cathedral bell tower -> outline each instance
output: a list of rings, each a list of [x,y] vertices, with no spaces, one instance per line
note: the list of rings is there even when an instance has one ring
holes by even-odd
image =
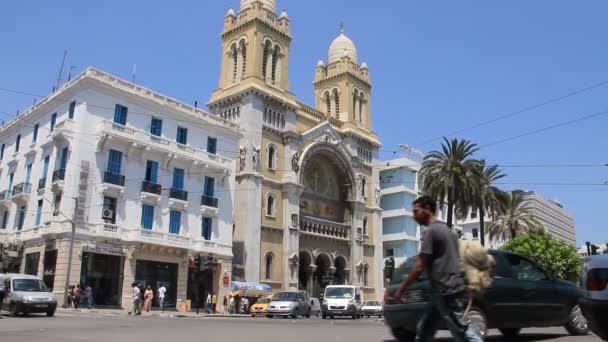
[[[329,116],[364,130],[371,131],[371,120],[370,101],[372,89],[367,62],[358,64],[358,55],[356,47],[352,40],[346,36],[343,25],[341,25],[340,33],[329,46],[327,65],[322,59],[317,64],[314,84],[316,100],[316,108]]]
[[[289,90],[289,77],[288,72],[289,54],[292,38],[290,30],[290,18],[285,10],[277,17],[275,0],[241,0],[239,12],[230,9],[225,17],[224,28],[222,35],[222,65],[219,88],[212,96],[212,100],[222,95],[224,90],[231,88],[236,84],[248,85],[252,83],[261,86],[267,86],[274,90],[285,91]]]

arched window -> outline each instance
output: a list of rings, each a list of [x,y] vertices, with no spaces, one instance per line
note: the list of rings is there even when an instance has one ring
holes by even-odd
[[[367,179],[364,177],[362,177],[361,180],[361,194],[363,197],[367,197]]]
[[[336,117],[339,118],[340,110],[340,103],[339,94],[337,89],[334,89],[333,94],[334,104],[335,102],[335,109],[334,107]]]
[[[369,218],[365,217],[363,219],[362,225],[363,231],[363,235],[367,236],[367,231],[368,219]]]
[[[359,118],[359,122],[362,123],[363,121],[363,117],[365,113],[365,102],[366,104],[365,95],[362,91],[359,95],[359,103],[360,101],[359,108],[359,114],[358,112]]]
[[[356,88],[353,93],[353,120],[356,120],[359,109],[358,95],[358,91]]]
[[[247,48],[245,40],[241,40],[240,43],[240,48],[242,65],[241,74],[241,78],[244,78],[246,73],[247,67]]]
[[[233,83],[237,81],[238,67],[238,53],[237,48],[235,43],[231,47],[230,57],[231,57],[233,65],[232,76]]]
[[[265,278],[266,280],[270,280],[272,279],[274,263],[274,255],[270,252],[268,252],[265,257]]]
[[[271,52],[271,42],[267,41],[264,46],[263,63],[262,73],[264,79],[268,79],[269,76],[272,76],[268,73],[269,63],[269,59]]]
[[[275,197],[272,193],[268,193],[266,201],[266,215],[269,216],[274,217],[275,215],[275,211],[276,201]]]
[[[329,92],[325,92],[324,96],[326,104],[326,111],[327,115],[331,115],[331,99],[330,94]]]
[[[269,144],[267,148],[267,168],[272,170],[276,169],[276,165],[277,153],[276,148],[273,144]]]
[[[279,80],[280,67],[279,62],[280,52],[280,48],[277,44],[274,49],[272,61],[272,78],[273,84],[277,84]]]

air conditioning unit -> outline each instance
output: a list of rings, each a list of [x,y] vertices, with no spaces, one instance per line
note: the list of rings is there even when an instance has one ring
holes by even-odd
[[[110,220],[114,218],[114,211],[110,209],[104,209],[102,213],[102,218],[105,219],[110,219]]]

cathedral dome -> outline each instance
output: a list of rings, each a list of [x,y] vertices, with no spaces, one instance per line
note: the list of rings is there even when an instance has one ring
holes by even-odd
[[[253,3],[257,1],[261,1],[266,9],[274,13],[276,13],[276,0],[241,0],[240,7],[240,11],[242,11],[251,6],[252,4]]]
[[[329,48],[328,57],[328,65],[341,60],[341,58],[345,56],[350,58],[354,63],[358,63],[358,55],[356,47],[352,40],[345,35],[343,27],[341,31],[331,44]]]

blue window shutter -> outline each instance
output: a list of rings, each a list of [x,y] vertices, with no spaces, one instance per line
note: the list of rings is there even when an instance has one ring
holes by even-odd
[[[212,177],[205,177],[204,188],[204,195],[208,197],[214,197],[214,193],[215,179]]]
[[[38,203],[38,205],[36,213],[36,219],[35,224],[36,226],[40,225],[41,221],[41,217],[43,204],[43,200],[39,200]]]
[[[177,142],[181,144],[187,144],[187,135],[188,131],[187,128],[182,127],[178,127],[177,132]]]
[[[207,148],[207,152],[212,154],[216,154],[217,152],[217,139],[212,137],[208,137]]]
[[[20,147],[20,145],[21,135],[19,134],[18,136],[17,134],[15,148],[15,152],[18,152]]]
[[[117,104],[115,108],[114,121],[114,122],[122,125],[126,125],[128,110],[128,108],[124,106]]]
[[[150,230],[153,228],[154,206],[145,204],[143,204],[142,207],[142,219],[141,224],[142,228]]]
[[[202,237],[207,241],[211,240],[212,228],[212,219],[208,217],[203,217],[202,220]]]
[[[39,123],[35,124],[33,131],[33,137],[32,142],[34,142],[34,144],[37,140],[38,132],[39,128],[39,124],[37,124]]]
[[[174,170],[173,183],[172,187],[176,189],[183,190],[184,184],[184,170],[179,168],[175,168]]]
[[[4,155],[5,145],[6,144],[2,144],[0,148],[0,160],[2,160]]]
[[[54,131],[55,126],[57,117],[57,113],[53,113],[51,116],[50,125],[50,130],[51,132]]]
[[[108,163],[108,167],[107,171],[111,173],[118,174],[120,174],[121,168],[122,152],[114,150],[110,150]]]
[[[42,177],[40,178],[46,178],[48,173],[49,162],[50,160],[50,156],[46,156],[44,159],[43,170]]]
[[[26,208],[27,207],[23,206],[18,209],[18,229],[19,231],[23,229],[24,222],[25,218],[25,214]]]
[[[180,233],[181,219],[181,211],[171,210],[170,215],[170,233],[178,235]]]
[[[30,183],[32,167],[32,165],[31,163],[26,166],[26,174],[25,183]]]
[[[74,101],[70,103],[69,108],[68,117],[69,119],[73,119],[74,118],[76,103],[76,101]]]
[[[162,121],[161,119],[155,118],[153,117],[151,120],[151,127],[150,132],[152,135],[161,136],[162,132]]]
[[[12,174],[9,174],[9,183],[8,190],[11,191],[12,191],[12,189],[14,178],[14,173],[10,173]]]
[[[158,183],[158,162],[148,160],[150,161],[147,161],[145,180],[148,182],[153,183]]]
[[[68,151],[68,147],[64,147],[62,150],[61,154],[60,165],[60,169],[66,170],[67,166]]]

